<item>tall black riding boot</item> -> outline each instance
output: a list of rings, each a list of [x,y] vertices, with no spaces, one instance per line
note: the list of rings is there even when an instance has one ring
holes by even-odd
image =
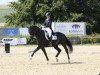
[[[53,38],[49,37],[50,46],[52,46],[52,39]]]

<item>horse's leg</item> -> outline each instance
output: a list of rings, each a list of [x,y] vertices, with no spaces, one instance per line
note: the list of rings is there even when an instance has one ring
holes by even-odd
[[[30,59],[32,59],[32,58],[35,53],[36,52],[40,49],[39,45],[33,52],[31,55]]]
[[[58,52],[55,57],[56,57],[56,61],[58,62],[58,57],[61,51],[61,50],[58,46],[54,46],[54,47]]]
[[[67,45],[63,45],[64,48],[67,54],[68,60],[69,64],[70,63],[70,59],[68,50],[66,46]]]
[[[42,50],[47,60],[47,65],[49,60],[49,59],[46,52],[44,48],[42,48]]]

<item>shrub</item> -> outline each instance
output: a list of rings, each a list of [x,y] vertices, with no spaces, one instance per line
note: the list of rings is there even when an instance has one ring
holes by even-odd
[[[36,38],[32,38],[32,40],[30,37],[26,37],[27,41],[27,45],[37,44],[37,42]]]
[[[97,38],[96,41],[96,43],[100,43],[100,38]]]
[[[89,38],[82,38],[81,41],[82,44],[91,44],[92,42],[93,41]]]

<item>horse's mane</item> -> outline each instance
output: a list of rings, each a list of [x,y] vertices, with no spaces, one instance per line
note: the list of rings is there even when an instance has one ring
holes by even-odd
[[[41,30],[38,26],[33,26],[35,25],[31,26],[32,29],[37,32]]]
[[[30,27],[33,27],[31,28],[39,29],[39,30],[41,29],[37,26],[34,25]]]

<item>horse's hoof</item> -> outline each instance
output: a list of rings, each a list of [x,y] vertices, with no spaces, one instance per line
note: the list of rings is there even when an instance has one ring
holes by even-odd
[[[57,63],[59,61],[57,57],[56,60]]]
[[[46,64],[49,64],[48,60],[47,62],[46,60]]]
[[[32,60],[32,58],[29,59]]]
[[[50,60],[46,61],[46,64],[50,64],[49,61]]]
[[[69,65],[71,63],[69,59],[68,61]]]
[[[30,53],[34,51],[32,51],[27,52]]]
[[[32,60],[32,56],[30,56],[30,60]]]

